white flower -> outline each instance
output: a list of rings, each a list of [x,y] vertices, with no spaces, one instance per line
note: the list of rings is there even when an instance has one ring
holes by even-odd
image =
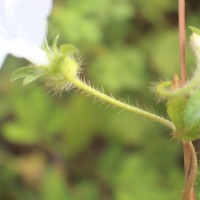
[[[52,7],[52,0],[0,0],[0,67],[1,67],[7,55],[10,54],[17,57],[24,58],[28,60],[35,65],[48,65],[49,60],[46,54],[40,47],[46,35],[47,27],[47,19]]]
[[[197,62],[199,65],[200,61],[200,35],[196,34],[197,33],[192,33],[192,35],[190,37],[190,45],[193,51],[197,58]]]

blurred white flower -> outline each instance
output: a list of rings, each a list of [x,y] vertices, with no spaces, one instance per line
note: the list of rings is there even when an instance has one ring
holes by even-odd
[[[48,65],[49,60],[45,52],[40,48],[46,35],[47,29],[47,19],[52,7],[52,0],[0,0],[0,67],[1,67],[7,55],[10,54],[17,57],[24,58],[28,60],[35,65]]]
[[[200,64],[200,35],[199,35],[196,33],[192,33],[192,35],[190,37],[190,45],[193,51],[196,56],[197,60],[197,63]]]

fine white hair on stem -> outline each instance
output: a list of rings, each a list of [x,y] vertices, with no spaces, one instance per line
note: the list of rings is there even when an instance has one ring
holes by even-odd
[[[80,91],[82,95],[87,95],[85,96],[93,98],[93,105],[94,103],[98,103],[102,106],[105,106],[106,109],[111,109],[109,108],[115,109],[119,109],[118,114],[120,114],[124,112],[126,110],[119,108],[118,107],[118,106],[112,104],[104,100],[100,99],[84,90],[82,90],[78,88],[76,89]],[[83,76],[82,81],[90,87],[104,94],[105,94],[104,88],[102,86],[101,89],[97,88],[98,87],[94,88],[92,85],[90,81],[86,81],[84,77]],[[110,93],[110,97],[111,97],[117,100],[118,101],[122,102],[126,104],[130,104],[128,105],[132,106],[130,103],[130,99],[126,100],[122,98],[116,98],[114,94],[112,93]],[[156,114],[155,110],[152,108],[147,108],[145,104],[144,106],[142,106],[146,109],[145,110],[150,112]],[[137,99],[136,100],[136,107],[138,108],[142,108],[139,103]],[[137,114],[131,113],[130,116],[134,116]]]

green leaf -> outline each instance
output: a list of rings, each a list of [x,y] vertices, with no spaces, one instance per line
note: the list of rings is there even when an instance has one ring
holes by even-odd
[[[93,181],[80,181],[76,186],[74,189],[73,194],[74,192],[74,196],[75,198],[73,199],[79,200],[83,199],[84,200],[98,200],[99,195],[98,186],[95,185]]]
[[[114,184],[115,188],[113,191],[113,199],[118,200],[133,200],[131,199],[147,200],[176,199],[180,199],[179,196],[175,195],[173,189],[170,188],[176,185],[172,182],[170,186],[167,184],[160,184],[160,180],[168,181],[174,181],[171,177],[173,174],[173,172],[168,172],[167,174],[158,172],[164,168],[161,168],[154,166],[148,161],[144,159],[144,155],[140,154],[131,154],[129,155],[124,155],[122,159],[118,163],[115,167],[115,176]],[[140,189],[145,187],[145,192]],[[181,178],[177,174],[175,178]],[[177,180],[179,179],[174,179]]]
[[[65,200],[71,199],[69,200],[74,200],[69,191],[69,189],[65,181],[65,178],[58,170],[51,168],[48,170],[47,170],[43,181],[40,187],[41,193],[41,199],[44,200],[53,200],[57,199],[58,200],[62,200],[67,199]]]
[[[67,154],[67,155],[72,156],[76,155],[81,152],[88,146],[95,132],[95,128],[100,120],[98,114],[97,116],[97,112],[91,104],[92,102],[86,97],[84,97],[80,98],[79,96],[75,95],[69,99],[67,113],[65,117],[66,123],[65,122],[66,130],[66,134],[65,135],[66,139],[66,143],[65,150]]]
[[[28,127],[24,124],[16,123],[7,123],[3,128],[3,135],[8,141],[20,144],[34,144],[38,141],[39,137],[39,135],[33,129],[33,128]]]
[[[103,85],[109,92],[109,90],[115,93],[120,92],[126,90],[138,90],[144,86],[147,81],[145,65],[145,59],[143,55],[139,50],[126,48],[125,47],[120,49],[116,49],[109,52],[106,52],[99,57],[91,63],[88,73],[90,79],[94,79],[98,85]]]
[[[26,67],[20,68],[14,71],[12,74],[10,79],[12,80],[10,81],[15,81],[21,78],[24,78],[29,75],[34,73],[35,71],[35,67],[31,66],[30,67]]]
[[[22,89],[23,93],[17,92],[18,95],[14,95],[11,100],[12,110],[13,108],[14,115],[17,121],[19,121],[27,126],[31,128],[32,127],[36,128],[40,133],[42,128],[44,128],[46,123],[48,123],[47,119],[51,117],[50,113],[52,113],[51,108],[53,107],[55,108],[56,106],[51,104],[51,100],[41,88],[35,86],[34,90],[31,90],[31,88],[26,89],[28,90]]]
[[[192,32],[197,34],[200,35],[200,29],[197,28],[192,26],[189,26],[189,28]]]

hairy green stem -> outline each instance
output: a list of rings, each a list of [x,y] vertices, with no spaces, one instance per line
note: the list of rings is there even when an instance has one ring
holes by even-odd
[[[141,116],[143,117],[159,123],[175,131],[176,129],[173,123],[170,121],[154,114],[146,111],[134,106],[129,105],[116,99],[109,96],[91,87],[79,79],[75,77],[70,77],[66,75],[68,80],[69,81],[76,87],[94,96],[95,97],[100,99],[114,106],[128,111]]]
[[[186,177],[185,188],[184,188],[182,200],[192,200],[194,195],[193,192],[194,194],[193,188],[195,181],[197,173],[197,158],[195,150],[193,145],[192,142],[188,142],[183,144],[185,148],[185,167],[186,170],[185,171],[186,175],[184,176]]]

